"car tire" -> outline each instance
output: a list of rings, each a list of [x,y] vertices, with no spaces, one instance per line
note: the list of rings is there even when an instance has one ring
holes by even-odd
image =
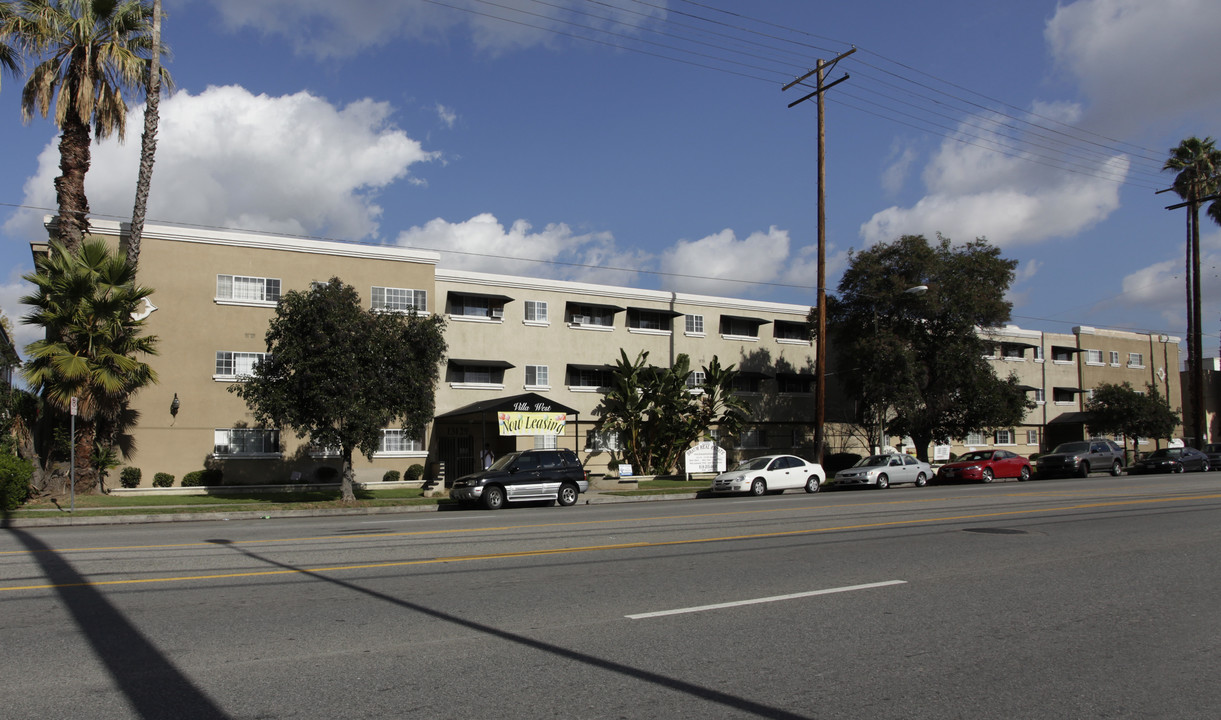
[[[817,475],[810,475],[804,487],[805,492],[811,494],[819,492],[821,485],[821,481]]]
[[[1210,464],[1208,460],[1202,461],[1200,472],[1207,472],[1211,469]]]
[[[889,489],[889,481],[888,476],[884,473],[878,475],[876,483],[876,487],[879,489]]]
[[[1110,473],[1113,476],[1117,476],[1121,475],[1122,471],[1122,466],[1119,460],[1115,460],[1112,465]]]
[[[1030,468],[1026,466],[1023,466],[1020,471],[1018,478],[1020,482],[1024,482],[1030,480],[1031,476]]]
[[[749,491],[751,495],[757,496],[761,496],[767,493],[766,481],[760,479],[755,479],[752,483]]]
[[[1185,469],[1182,463],[1177,463],[1174,467],[1172,471],[1174,473],[1184,473]]]
[[[915,487],[923,487],[928,484],[928,480],[926,476],[922,471],[917,476],[915,483]]]
[[[577,486],[571,483],[563,483],[558,490],[557,501],[560,506],[568,507],[576,504],[579,492]]]
[[[981,474],[981,482],[986,483],[990,483],[994,480],[994,475],[993,471],[989,468],[984,468]]]
[[[481,497],[483,507],[488,510],[497,510],[504,507],[506,500],[505,492],[503,488],[497,485],[486,486]]]
[[[1090,467],[1088,461],[1082,461],[1078,468],[1078,476],[1082,478],[1086,478],[1090,473]]]

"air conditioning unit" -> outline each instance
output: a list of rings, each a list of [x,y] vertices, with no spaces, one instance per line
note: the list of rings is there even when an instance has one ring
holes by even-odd
[[[491,309],[491,317],[498,319],[503,318],[504,311],[504,307],[495,307]]]
[[[573,315],[572,322],[575,324],[582,325],[591,324],[592,316],[582,315]]]

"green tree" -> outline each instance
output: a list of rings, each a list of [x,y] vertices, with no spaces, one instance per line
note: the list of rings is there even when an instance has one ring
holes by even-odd
[[[998,249],[980,239],[955,247],[946,237],[931,245],[925,237],[908,235],[852,254],[835,296],[828,296],[828,332],[836,358],[835,377],[860,399],[868,417],[879,417],[886,433],[911,436],[921,460],[926,460],[930,442],[947,442],[974,432],[1020,424],[1026,410],[1033,406],[1013,376],[1000,380],[984,357],[989,344],[977,329],[997,327],[1009,320],[1011,304],[1004,299],[1017,263],[1001,257]]]
[[[1214,138],[1208,137],[1202,139],[1192,136],[1172,148],[1162,170],[1177,172],[1173,186],[1175,192],[1187,202],[1187,237],[1185,261],[1189,386],[1192,411],[1188,431],[1197,447],[1202,447],[1207,434],[1204,422],[1202,353],[1199,207],[1206,197],[1216,193],[1221,185],[1221,151],[1216,148]],[[1221,211],[1215,201],[1209,211],[1211,216],[1221,222]]]
[[[1084,409],[1091,415],[1088,424],[1091,435],[1111,435],[1123,438],[1125,447],[1129,438],[1133,443],[1133,455],[1136,450],[1136,440],[1141,436],[1139,430],[1142,426],[1147,406],[1146,397],[1134,389],[1128,381],[1119,385],[1113,384],[1102,384],[1094,388],[1092,396],[1086,404]]]
[[[345,501],[354,501],[352,457],[357,450],[370,459],[378,449],[383,430],[396,425],[410,435],[421,435],[434,414],[436,385],[445,351],[444,320],[439,316],[422,317],[414,313],[404,314],[363,309],[357,290],[335,277],[306,291],[293,291],[283,295],[266,335],[267,357],[245,382],[228,388],[246,402],[257,421],[266,427],[289,428],[319,447],[339,448],[342,458],[342,496]]]
[[[140,0],[24,0],[5,4],[6,12],[0,16],[0,43],[36,59],[21,95],[22,118],[27,121],[37,112],[46,118],[54,105],[53,121],[61,131],[59,150],[62,175],[55,179],[58,208],[57,236],[68,249],[76,249],[88,232],[88,205],[83,183],[90,164],[91,129],[99,140],[113,133],[124,140],[127,108],[124,91],[135,93],[142,89],[153,47],[150,28],[153,9]],[[171,81],[167,70],[160,68],[161,79],[168,87]]]
[[[107,449],[119,442],[119,435],[135,418],[128,402],[132,394],[157,380],[155,371],[138,357],[156,355],[157,337],[143,334],[145,321],[133,317],[153,290],[135,284],[134,268],[100,240],[87,240],[73,252],[54,240],[47,254],[35,259],[35,272],[23,277],[35,286],[35,293],[19,300],[34,308],[22,321],[43,328],[45,337],[25,347],[29,360],[21,371],[27,381],[52,409],[68,414],[72,397],[78,400],[77,432],[75,454],[79,490],[93,490],[99,477],[93,459],[105,455],[94,450],[99,442]]]
[[[612,381],[595,413],[600,416],[595,431],[617,433],[621,457],[646,474],[667,474],[676,467],[683,453],[714,425],[728,435],[739,433],[749,408],[732,391],[737,372],[733,366],[723,367],[715,356],[702,370],[705,379],[696,387],[687,384],[692,373],[689,356],[680,353],[670,368],[647,366],[648,351],[641,351],[633,361],[622,351],[612,375]]]

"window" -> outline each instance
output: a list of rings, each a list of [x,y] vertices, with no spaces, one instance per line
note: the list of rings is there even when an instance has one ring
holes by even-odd
[[[279,439],[279,431],[271,429],[227,428],[225,429],[216,429],[214,433],[214,454],[220,456],[261,456],[276,455],[280,452]]]
[[[760,393],[760,377],[756,375],[750,376],[745,376],[740,373],[734,378],[732,387],[735,392],[744,393]]]
[[[413,309],[419,312],[427,312],[427,291],[399,288],[394,288],[373,286],[372,291],[372,309],[379,310],[405,312]]]
[[[587,390],[595,390],[611,385],[611,370],[593,367],[569,366],[569,384],[572,389]]]
[[[1060,388],[1058,387],[1053,389],[1053,401],[1057,404],[1070,404],[1076,401],[1076,390],[1069,388]]]
[[[1026,430],[1026,444],[1032,446],[1039,446],[1039,430]]]
[[[1034,393],[1034,401],[1041,404],[1045,402],[1045,390],[1042,388],[1038,388],[1033,391]]]
[[[535,387],[549,387],[549,368],[545,365],[527,365],[525,368],[526,386]]]
[[[672,324],[672,314],[646,309],[628,308],[627,328],[632,329],[670,333]]]
[[[1128,353],[1128,367],[1133,368],[1144,368],[1143,353]]]
[[[544,324],[549,322],[548,315],[548,304],[544,301],[533,301],[529,300],[525,302],[525,317],[524,319],[526,323],[535,323]]]
[[[813,384],[814,378],[810,375],[786,374],[777,374],[776,378],[778,385],[778,392],[783,393],[809,393],[813,392]]]
[[[504,299],[497,297],[491,297],[484,295],[467,295],[455,293],[449,293],[450,315],[466,318],[483,318],[499,320],[503,318],[504,306]]]
[[[782,342],[799,343],[807,344],[810,342],[811,334],[809,327],[804,323],[776,321],[773,330],[775,339]]]
[[[707,377],[703,371],[691,371],[686,378],[686,386],[690,389],[697,390],[701,389]]]
[[[267,357],[267,353],[216,351],[215,378],[243,378],[252,374],[255,366],[259,364]]]
[[[217,275],[217,300],[225,300],[268,303],[277,303],[280,299],[281,283],[279,279],[228,275]]]
[[[964,444],[968,446],[977,446],[985,444],[983,434],[977,432],[968,434]]]
[[[685,333],[693,335],[704,335],[704,315],[689,315],[685,316]]]
[[[1073,348],[1058,346],[1052,346],[1052,361],[1058,363],[1065,363],[1074,361],[1073,354],[1077,351]]]
[[[1109,351],[1109,358],[1111,366],[1120,366],[1120,353],[1117,351]]]
[[[998,445],[1011,445],[1015,444],[1015,435],[1013,431],[1014,430],[1007,429],[1003,430],[997,430],[995,433],[995,443]]]
[[[377,453],[400,453],[423,452],[423,445],[420,439],[408,435],[403,429],[383,429]]]
[[[534,435],[534,449],[557,449],[557,435]]]
[[[1031,349],[1034,351],[1032,352],[1033,358],[1036,362],[1040,362],[1044,361],[1044,351],[1042,346],[1037,346]]]
[[[757,428],[743,430],[740,435],[738,446],[744,448],[758,448],[765,447],[765,436],[762,430]]]
[[[615,451],[619,450],[619,437],[617,432],[611,431],[600,432],[595,430],[590,430],[587,434],[586,450],[589,452],[606,451]]]
[[[729,337],[752,339],[757,339],[759,325],[764,322],[753,318],[749,318],[721,315],[721,335]]]
[[[615,314],[617,309],[609,306],[571,304],[571,325],[585,327],[613,328]]]
[[[512,366],[507,363],[450,360],[446,381],[455,384],[486,385],[503,385],[505,368]]]
[[[1024,360],[1024,346],[1013,344],[1001,344],[1001,356],[1007,360]]]
[[[1103,356],[1101,350],[1086,349],[1085,351],[1086,355],[1086,364],[1091,365],[1103,365]]]

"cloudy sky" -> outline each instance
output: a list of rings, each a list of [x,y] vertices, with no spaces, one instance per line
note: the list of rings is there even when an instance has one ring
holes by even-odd
[[[827,78],[850,77],[827,95],[829,284],[833,292],[850,250],[916,233],[962,241],[984,236],[1021,264],[1012,292],[1015,324],[1065,332],[1078,324],[1183,334],[1184,211],[1168,212],[1170,174],[1159,171],[1169,149],[1187,135],[1221,136],[1221,4],[1213,0],[1027,0],[1008,4],[963,0],[863,0],[837,4],[792,0],[347,0],[164,0],[176,89],[164,99],[149,222],[264,231],[437,249],[443,266],[812,304],[815,296],[816,188],[815,103],[785,107],[810,90],[780,87],[817,64],[857,47]],[[57,131],[44,119],[20,123],[20,79],[0,78],[0,112],[5,160],[0,178],[0,308],[18,321],[31,240],[43,237],[41,219],[54,205]],[[131,108],[128,141],[96,144],[86,192],[97,216],[130,218],[143,106]],[[1205,353],[1216,356],[1221,328],[1221,228],[1208,224],[1204,237]],[[33,337],[17,322],[19,343]]]

